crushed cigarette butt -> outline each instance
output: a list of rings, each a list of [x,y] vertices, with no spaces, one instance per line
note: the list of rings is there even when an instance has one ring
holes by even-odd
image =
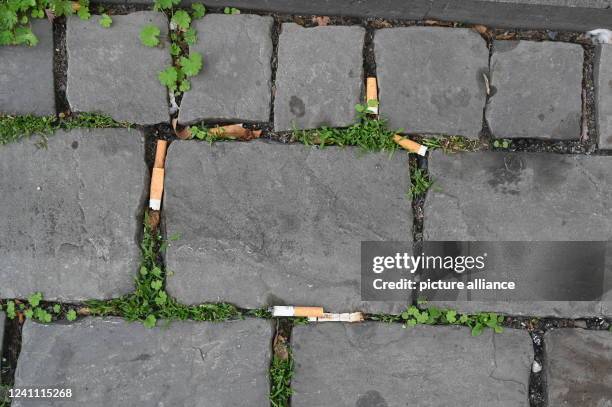
[[[586,36],[590,38],[593,43],[604,44],[608,44],[612,43],[612,31],[608,29],[596,29],[586,32]]]
[[[410,152],[415,153],[422,156],[425,156],[427,151],[427,147],[397,134],[393,136],[393,141],[402,147]]]
[[[362,322],[364,319],[362,312],[356,312],[354,313],[325,313],[319,317],[308,317],[309,321],[314,322],[351,322],[349,323]]]

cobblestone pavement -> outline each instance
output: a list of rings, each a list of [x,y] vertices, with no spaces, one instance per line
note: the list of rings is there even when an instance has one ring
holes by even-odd
[[[114,23],[103,29],[98,11],[87,21],[74,16],[35,21],[32,29],[41,42],[34,47],[0,46],[0,115],[38,116],[92,113],[105,114],[122,123],[67,128],[0,146],[0,388],[72,388],[72,399],[14,399],[12,406],[287,406],[290,390],[292,406],[598,406],[612,406],[612,295],[592,302],[493,301],[434,302],[419,308],[446,307],[477,318],[492,311],[504,332],[488,329],[473,337],[468,327],[437,323],[406,327],[402,311],[418,302],[410,295],[398,302],[362,302],[360,287],[360,241],[480,240],[485,241],[612,240],[612,45],[590,45],[575,33],[478,32],[469,26],[334,18],[318,27],[310,18],[214,10],[192,24],[199,39],[189,50],[203,54],[203,70],[190,79],[190,89],[172,101],[157,74],[172,63],[174,26],[150,6],[106,6]],[[378,76],[380,115],[393,127],[421,142],[435,140],[445,146],[421,158],[401,152],[364,152],[362,147],[308,146],[293,142],[302,130],[346,127],[359,120],[355,105],[364,102],[365,76]],[[169,140],[159,234],[168,247],[159,248],[149,228],[142,234],[156,140]],[[247,128],[264,130],[262,140],[215,142],[177,139],[170,124],[174,118],[181,125],[246,123]],[[364,323],[307,323],[294,319],[270,320],[266,307],[291,304],[321,306],[330,312],[365,312]],[[149,23],[160,27],[159,45],[147,49],[138,38],[142,27]],[[434,183],[425,196],[409,195],[417,174],[426,174]]]

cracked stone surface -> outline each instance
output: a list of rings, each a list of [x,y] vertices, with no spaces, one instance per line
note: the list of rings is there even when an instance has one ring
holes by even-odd
[[[406,303],[364,303],[360,301],[360,241],[365,240],[407,241],[412,239],[411,202],[405,195],[410,185],[407,154],[366,154],[355,148],[326,148],[322,150],[301,145],[287,145],[257,141],[248,143],[221,143],[175,142],[169,148],[166,163],[164,214],[168,236],[178,233],[182,238],[170,243],[166,254],[166,265],[175,274],[168,278],[167,290],[182,302],[193,303],[222,300],[247,308],[286,304],[320,305],[331,312],[365,311],[390,312],[405,307]]]
[[[32,47],[24,46],[0,46],[0,113],[13,114],[25,114],[48,115],[55,114],[55,102],[53,68],[53,40],[52,25],[46,20],[34,20],[32,22],[32,30],[39,40],[38,44]]]
[[[144,160],[144,141],[140,131],[123,129],[61,131],[49,137],[46,148],[38,148],[32,138],[3,146],[0,150],[0,217],[0,229],[4,232],[0,237],[0,281],[10,281],[12,284],[0,284],[0,298],[24,298],[36,291],[44,292],[45,299],[66,301],[117,297],[133,290],[133,280],[139,264],[139,238],[141,229],[143,194],[149,175]]]
[[[75,16],[68,17],[66,28],[66,45],[68,57],[67,82],[66,95],[72,110],[78,112],[98,112],[110,115],[117,120],[140,124],[154,124],[169,121],[167,89],[158,81],[158,73],[172,63],[167,39],[168,23],[163,13],[144,11],[124,15],[113,15],[112,29],[103,28],[99,24],[100,16],[92,16],[90,20],[84,21]],[[152,24],[159,28],[161,46],[152,48],[142,45],[139,36],[142,26]]]
[[[142,324],[130,323],[114,318],[88,318],[72,324],[43,325],[28,320],[23,327],[23,342],[15,377],[15,386],[30,387],[72,388],[74,397],[61,405],[80,406],[131,406],[172,405],[207,406],[269,406],[268,393],[269,389],[268,372],[271,351],[270,342],[273,332],[271,322],[253,319],[221,323],[174,322],[170,328],[147,329]],[[53,400],[18,399],[13,402],[14,407],[58,405]]]
[[[196,21],[191,25],[197,30],[199,39],[196,45],[190,47],[190,51],[196,51],[202,54],[205,67],[200,74],[190,80],[192,89],[184,94],[178,119],[181,123],[205,120],[256,121],[268,122],[270,118],[271,88],[271,61],[273,49],[271,35],[273,20],[270,16],[209,14],[202,19]]]
[[[488,70],[489,51],[483,38],[471,29],[454,29],[435,27],[400,27],[376,30],[374,37],[374,45],[379,92],[381,116],[388,119],[390,128],[401,128],[408,132],[429,133],[442,133],[477,138],[482,128],[482,113],[485,106],[486,94],[483,76]]]
[[[597,96],[597,122],[599,134],[599,148],[604,149],[612,150],[612,45],[601,45],[597,47],[595,66],[595,84]]]
[[[546,364],[545,368],[548,391],[548,401],[550,406],[573,406],[598,407],[612,405],[612,333],[607,331],[585,331],[578,329],[559,329],[547,332],[544,337],[546,356]]]
[[[352,26],[325,26],[310,28],[305,28],[293,23],[284,23],[279,37],[278,54],[278,64],[275,83],[276,89],[274,104],[274,130],[279,131],[286,131],[294,129],[315,128],[324,126],[335,127],[343,127],[354,123],[356,119],[354,105],[361,102],[363,83],[363,48],[365,33],[364,27]]]
[[[493,135],[498,138],[511,138],[522,137],[567,140],[580,138],[581,129],[583,50],[581,45],[548,41],[540,42],[518,41],[495,41],[491,62],[491,84],[495,89],[486,110],[486,117]]]
[[[612,157],[598,156],[559,155],[539,153],[473,152],[447,155],[439,151],[434,151],[429,160],[429,173],[435,181],[435,186],[429,191],[425,201],[424,240],[532,241],[537,240],[608,240],[612,239]],[[447,305],[469,312],[487,310],[518,314],[545,316],[576,317],[600,315],[603,307],[610,307],[600,302],[491,302],[483,303],[474,301],[467,303],[452,303]]]
[[[528,406],[528,388],[530,369],[533,358],[533,344],[527,332],[508,329],[501,334],[494,334],[490,329],[477,337],[472,337],[469,329],[460,327],[420,326],[405,330],[401,324],[384,324],[368,322],[360,324],[314,324],[295,327],[292,334],[293,353],[295,365],[292,401],[293,407],[328,406],[395,406],[406,405],[509,406]]]

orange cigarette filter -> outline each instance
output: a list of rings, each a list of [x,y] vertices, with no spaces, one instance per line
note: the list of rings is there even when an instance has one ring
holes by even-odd
[[[278,317],[319,317],[324,315],[324,310],[322,307],[300,306],[274,306],[272,310],[273,316]]]
[[[151,180],[150,190],[149,207],[154,210],[160,210],[164,184],[164,168],[153,168]]]
[[[418,154],[424,157],[427,151],[427,147],[411,140],[405,137],[401,136],[397,134],[393,136],[393,141],[402,147],[410,152]]]
[[[261,130],[250,130],[245,128],[240,124],[235,124],[231,125],[224,126],[208,129],[209,133],[214,135],[221,136],[231,136],[236,137],[243,138],[249,134],[249,133],[254,134],[255,138],[261,136]]]
[[[366,102],[372,100],[378,101],[377,77],[368,77],[366,81]],[[367,106],[367,111],[373,114],[378,114],[378,106]]]
[[[164,168],[167,146],[167,141],[165,140],[158,140],[157,142],[155,158],[154,164],[154,168]]]

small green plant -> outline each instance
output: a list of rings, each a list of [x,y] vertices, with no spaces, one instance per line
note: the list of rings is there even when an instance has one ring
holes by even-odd
[[[69,321],[73,321],[77,319],[77,314],[75,310],[71,309],[66,314],[66,319]]]
[[[194,19],[198,19],[203,18],[206,12],[206,9],[204,5],[197,3],[195,3],[191,5],[192,9],[192,16]]]
[[[109,28],[112,24],[112,18],[107,14],[102,14],[100,19],[99,22],[100,25],[105,28]]]
[[[159,45],[160,41],[159,36],[161,32],[159,28],[153,25],[149,24],[144,26],[141,30],[140,35],[140,39],[142,44],[148,47],[155,47]]]
[[[432,186],[434,182],[425,171],[419,168],[412,170],[410,175],[411,181],[411,185],[407,194],[410,199],[412,199],[423,196]]]
[[[499,148],[506,149],[510,147],[511,143],[511,141],[506,139],[497,139],[493,141],[493,145],[495,148]]]
[[[236,8],[232,7],[225,7],[224,10],[224,14],[232,15],[236,15],[240,14],[240,10]]]
[[[284,359],[276,355],[273,356],[269,374],[271,383],[270,400],[273,407],[287,407],[292,393],[291,386],[291,380],[293,376],[294,367],[291,353],[289,350],[287,359]]]

